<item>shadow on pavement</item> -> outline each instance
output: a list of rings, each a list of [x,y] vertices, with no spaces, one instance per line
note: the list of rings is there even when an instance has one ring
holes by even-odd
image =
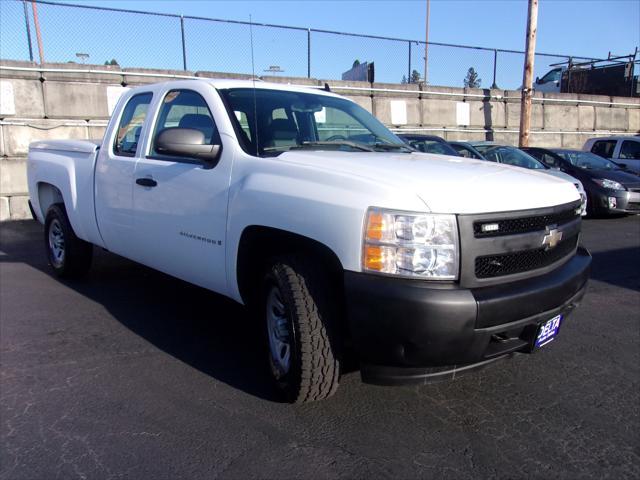
[[[233,387],[267,400],[278,401],[277,394],[270,383],[259,328],[254,328],[245,308],[224,297],[155,271],[94,247],[94,262],[88,276],[83,280],[62,282],[84,296],[104,306],[116,320],[163,351],[199,370]],[[42,240],[42,226],[32,221],[6,223],[0,229],[0,262],[23,262],[47,274],[52,275],[44,254]]]

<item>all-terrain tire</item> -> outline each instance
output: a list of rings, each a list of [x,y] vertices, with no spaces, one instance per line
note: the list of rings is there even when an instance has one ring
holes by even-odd
[[[327,274],[320,266],[311,262],[300,255],[290,255],[274,259],[265,276],[263,294],[263,315],[267,315],[267,297],[273,288],[278,288],[291,334],[291,344],[290,367],[286,374],[277,376],[271,362],[271,370],[277,386],[286,401],[293,403],[304,403],[326,399],[335,393],[339,384],[341,361],[341,341],[338,303]],[[273,362],[271,350],[268,358]],[[265,330],[268,321],[265,317]]]

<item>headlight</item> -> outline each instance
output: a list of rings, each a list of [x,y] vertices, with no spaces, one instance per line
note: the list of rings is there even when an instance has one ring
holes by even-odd
[[[367,213],[363,243],[362,267],[364,271],[427,279],[444,280],[455,280],[458,276],[459,255],[457,222],[454,215],[426,214],[399,212],[374,208],[370,208]]]
[[[594,182],[604,188],[614,190],[625,190],[625,188],[618,182],[612,180],[606,179],[593,179]]]

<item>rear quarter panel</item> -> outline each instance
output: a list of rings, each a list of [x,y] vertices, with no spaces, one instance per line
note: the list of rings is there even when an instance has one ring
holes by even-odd
[[[46,199],[41,198],[41,185],[48,184],[56,188],[61,194],[69,220],[76,234],[80,238],[96,245],[103,246],[96,222],[94,200],[94,170],[98,147],[95,143],[86,141],[56,141],[52,142],[35,142],[30,145],[27,166],[27,173],[30,199],[39,222],[44,223],[47,208]]]

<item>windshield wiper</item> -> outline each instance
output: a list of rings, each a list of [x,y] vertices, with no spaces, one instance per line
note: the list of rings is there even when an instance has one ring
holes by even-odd
[[[375,148],[377,148],[389,151],[392,150],[403,150],[407,152],[412,152],[417,150],[408,145],[404,144],[390,143],[376,142],[374,145]]]
[[[345,140],[338,141],[306,141],[301,144],[292,146],[291,145],[290,150],[299,149],[305,149],[317,147],[340,147],[344,146],[352,148],[357,150],[364,151],[372,152],[375,150],[370,147],[366,145],[356,142]]]

